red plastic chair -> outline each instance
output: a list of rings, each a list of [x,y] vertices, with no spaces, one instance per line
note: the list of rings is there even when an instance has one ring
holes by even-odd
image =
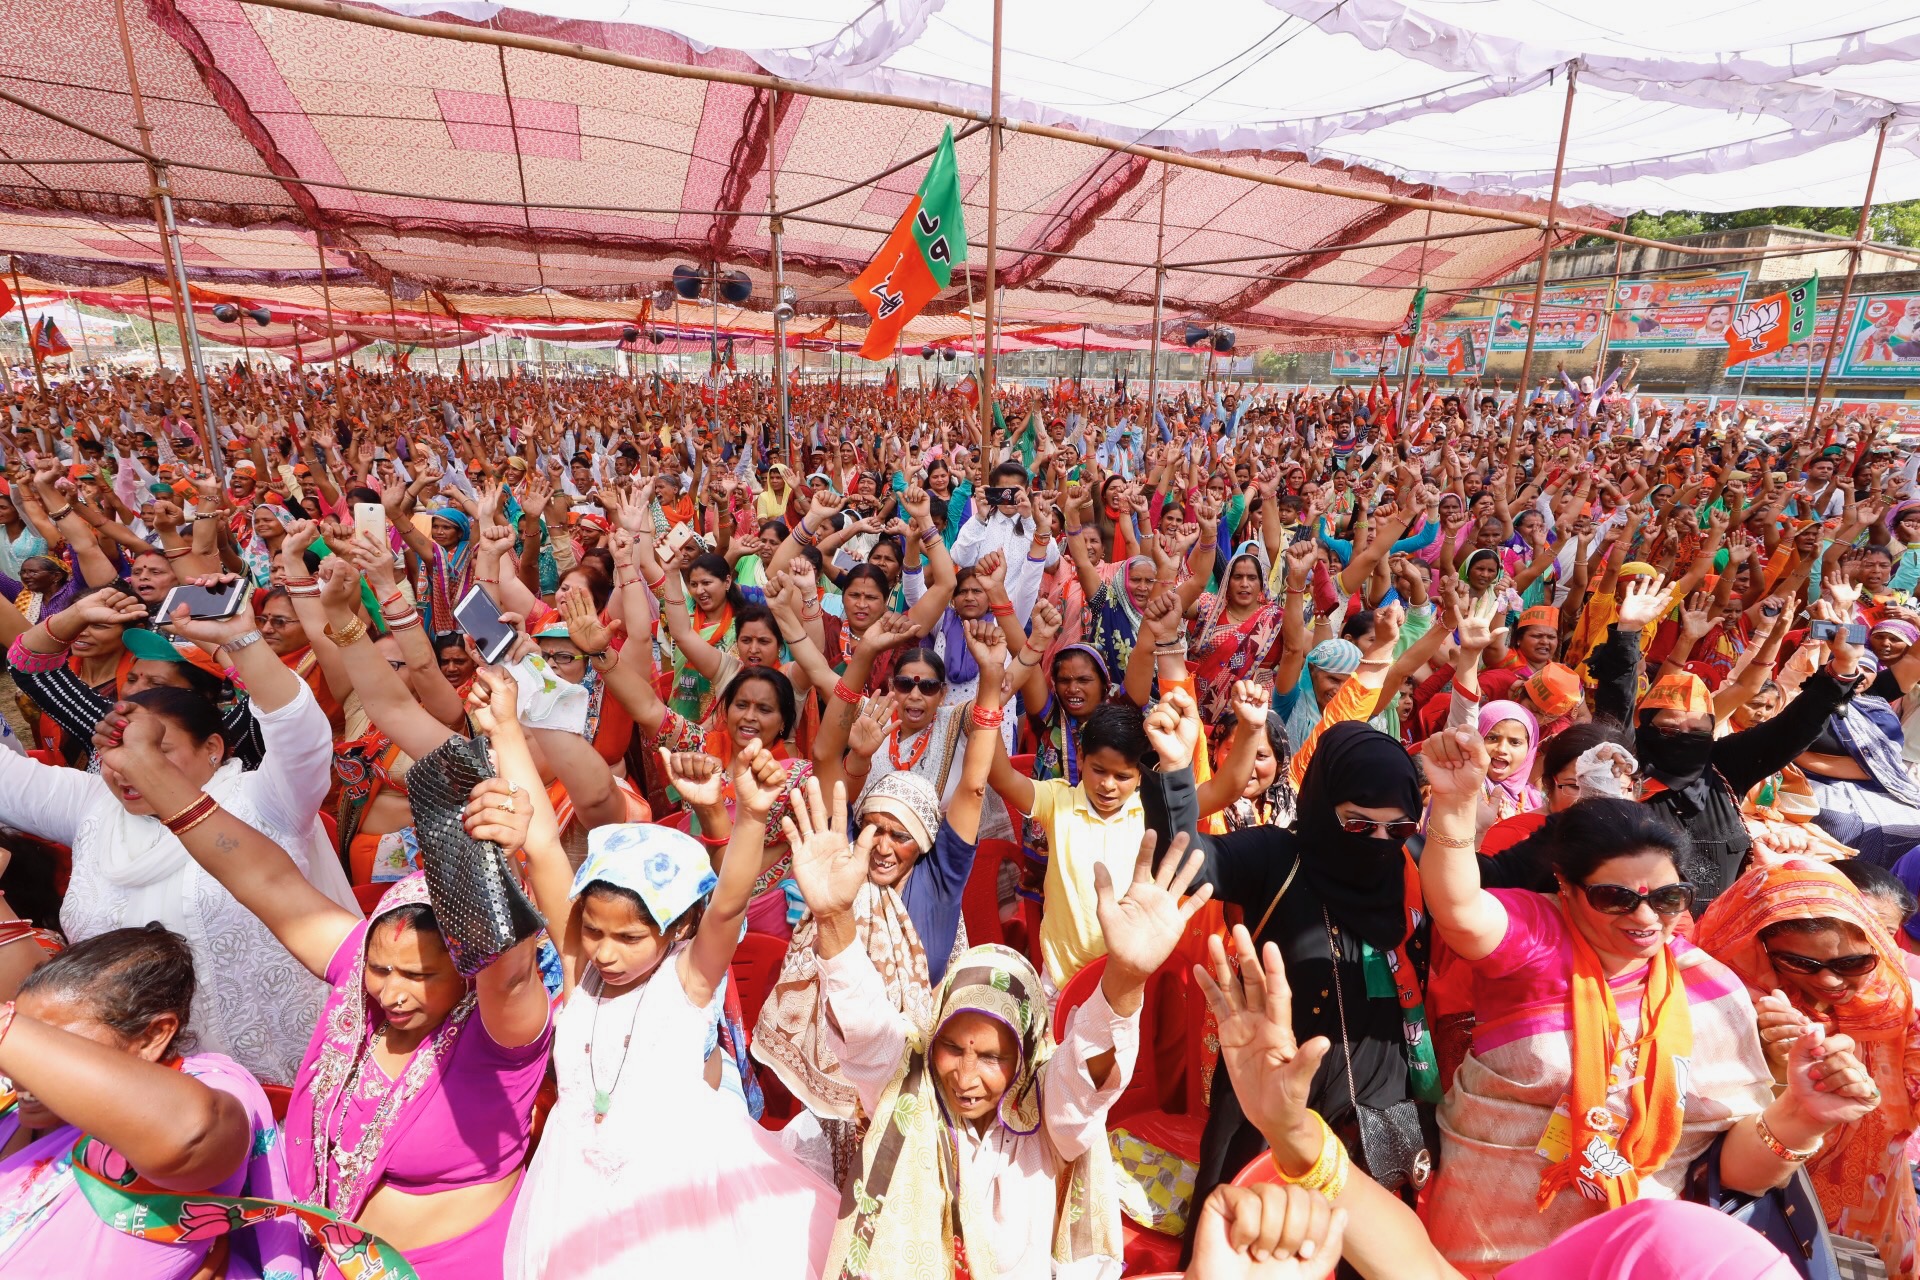
[[[274,1084],[262,1084],[262,1088],[266,1096],[276,1122],[284,1121],[290,1104],[291,1087]]]
[[[385,882],[361,884],[352,886],[356,901],[364,915],[370,917],[390,884]]]
[[[1233,1186],[1244,1187],[1282,1181],[1271,1151],[1266,1151],[1257,1156],[1235,1175],[1231,1182]]]
[[[693,815],[691,810],[683,808],[657,820],[660,824],[682,832],[691,834]]]
[[[750,1037],[763,1006],[778,978],[789,945],[787,940],[760,933],[749,932],[743,938],[730,965],[730,970],[741,1007],[743,1023]]]
[[[1020,859],[1020,847],[1010,840],[980,840],[976,850],[973,866],[963,892],[962,909],[969,945],[1008,944],[1006,928],[1000,914],[999,883],[1001,867],[1005,862]]]

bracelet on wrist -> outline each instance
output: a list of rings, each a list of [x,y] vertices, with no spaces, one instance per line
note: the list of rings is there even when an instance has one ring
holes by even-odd
[[[171,816],[162,820],[162,825],[176,836],[182,834],[203,822],[219,807],[218,801],[203,791],[195,800]]]
[[[351,618],[345,626],[337,630],[330,621],[323,629],[324,636],[339,648],[346,648],[367,636],[367,627],[357,618]]]
[[[859,707],[861,700],[861,696],[846,684],[843,678],[836,681],[832,696],[837,700],[850,706]]]
[[[983,708],[976,704],[972,713],[972,728],[984,730],[997,730],[1003,725],[1005,713],[1004,707]]]
[[[989,604],[990,613],[997,618],[1008,618],[1016,616],[1016,610],[1013,604],[1009,601]]]
[[[1818,1154],[1824,1146],[1824,1136],[1816,1138],[1811,1149],[1797,1150],[1788,1147],[1775,1136],[1766,1122],[1765,1112],[1756,1115],[1756,1135],[1775,1157],[1790,1164],[1802,1164]]]
[[[73,506],[70,504],[60,508],[56,511],[50,511],[47,513],[50,520],[57,521],[73,513]]]

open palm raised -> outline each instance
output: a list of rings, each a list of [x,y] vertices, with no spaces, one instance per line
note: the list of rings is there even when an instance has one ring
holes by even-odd
[[[1248,1122],[1265,1134],[1285,1133],[1309,1118],[1308,1099],[1313,1078],[1331,1043],[1324,1035],[1298,1045],[1293,1027],[1290,987],[1278,946],[1269,941],[1257,957],[1250,934],[1243,924],[1232,930],[1236,964],[1229,962],[1224,943],[1217,935],[1208,939],[1213,974],[1197,964],[1193,971],[1217,1020],[1219,1049]]]

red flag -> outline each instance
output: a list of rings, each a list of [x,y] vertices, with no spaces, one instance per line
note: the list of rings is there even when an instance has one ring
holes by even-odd
[[[16,304],[16,300],[4,280],[0,280],[0,317],[10,312]]]
[[[967,373],[956,385],[956,391],[972,405],[977,407],[980,401],[980,393],[978,384],[972,373]]]
[[[463,352],[459,355],[458,367],[458,371],[463,384],[470,384],[471,380],[471,375]]]
[[[899,394],[899,375],[898,366],[896,365],[888,369],[883,380],[882,392],[885,397],[898,400]]]

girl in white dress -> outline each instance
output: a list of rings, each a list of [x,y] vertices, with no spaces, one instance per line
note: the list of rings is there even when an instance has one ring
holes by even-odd
[[[641,823],[597,827],[589,835],[589,855],[572,875],[543,792],[534,791],[535,818],[526,846],[537,903],[550,922],[566,922],[560,946],[566,980],[554,1047],[558,1095],[516,1205],[504,1267],[507,1280],[714,1274],[766,1280],[814,1280],[825,1258],[837,1208],[835,1190],[795,1160],[730,1097],[719,1092],[705,1055],[709,1026],[763,861],[766,816],[786,774],[756,739],[734,760],[735,809],[730,834],[721,797],[722,762],[700,753],[663,754],[672,785],[699,811],[709,840],[727,840],[717,876],[699,839],[661,825]]]

